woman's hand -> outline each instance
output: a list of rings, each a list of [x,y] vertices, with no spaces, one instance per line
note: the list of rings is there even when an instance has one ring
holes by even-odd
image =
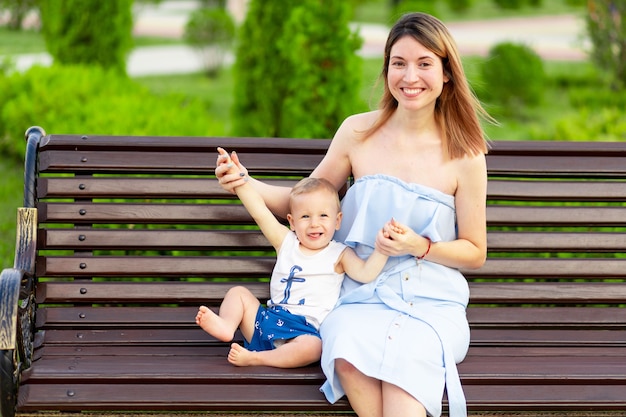
[[[242,185],[247,181],[248,175],[248,171],[240,162],[237,155],[234,151],[229,155],[223,148],[219,147],[218,149],[218,156],[216,162],[215,176],[218,181],[224,190],[228,191],[234,194],[237,187]]]

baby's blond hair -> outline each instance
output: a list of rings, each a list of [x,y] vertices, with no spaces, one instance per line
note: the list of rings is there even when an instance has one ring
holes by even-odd
[[[336,201],[338,212],[340,209],[340,202],[339,197],[337,191],[331,183],[327,180],[323,178],[318,178],[308,177],[304,178],[295,184],[290,193],[290,199],[289,206],[290,212],[293,199],[296,196],[309,193],[320,190],[325,190],[332,194]]]

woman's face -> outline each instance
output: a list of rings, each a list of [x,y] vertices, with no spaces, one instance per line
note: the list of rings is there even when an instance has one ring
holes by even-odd
[[[436,100],[441,94],[444,83],[448,81],[448,77],[444,75],[443,66],[441,59],[411,36],[403,36],[391,48],[387,80],[390,92],[398,102],[399,108],[412,109],[417,110],[427,108],[434,108]]]

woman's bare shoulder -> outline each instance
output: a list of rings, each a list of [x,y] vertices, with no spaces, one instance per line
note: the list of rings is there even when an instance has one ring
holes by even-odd
[[[354,114],[347,117],[343,122],[340,129],[349,129],[353,131],[364,131],[373,125],[379,116],[380,112],[379,110],[376,110],[367,112]]]

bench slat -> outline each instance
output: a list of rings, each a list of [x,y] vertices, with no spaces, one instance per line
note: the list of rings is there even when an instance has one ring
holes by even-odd
[[[273,250],[273,248],[259,230],[211,230],[131,229],[40,229],[39,236],[44,249],[78,249],[82,250],[97,249],[162,249],[185,250],[201,249],[214,250],[221,248],[237,248],[241,250]],[[552,251],[567,252],[626,252],[626,233],[584,232],[559,233],[555,232],[494,232],[488,233],[488,247],[490,252],[504,251],[509,252],[545,252]]]
[[[592,206],[586,207],[540,206],[487,206],[487,222],[489,226],[583,226],[587,227],[598,226],[623,226],[626,222],[626,210],[622,207],[613,206],[611,207],[602,207]]]
[[[119,282],[107,282],[75,281],[73,282],[42,282],[37,289],[36,295],[38,303],[108,303],[120,302],[133,303],[141,302],[152,303],[212,303],[221,302],[228,289],[235,285],[245,283],[235,282],[213,282],[209,283],[193,282]],[[257,298],[263,299],[269,296],[269,282],[249,282],[245,284]]]
[[[336,405],[329,405],[323,397],[318,397],[313,387],[297,385],[272,385],[240,384],[235,388],[231,385],[209,384],[171,384],[159,385],[123,384],[113,385],[87,384],[80,386],[80,391],[74,384],[56,384],[52,385],[32,385],[19,394],[20,407],[25,411],[39,411],[49,409],[82,410],[86,406],[93,410],[166,410],[171,410],[171,403],[176,403],[180,411],[220,411],[224,410],[257,411],[314,411],[337,412],[350,410],[346,400],[340,400]],[[571,410],[587,411],[591,408],[606,410],[620,410],[623,403],[623,386],[565,385],[536,385],[469,385],[464,388],[469,410],[489,410],[493,411],[518,410],[530,411],[535,410],[548,411]]]
[[[471,270],[463,270],[464,275],[468,278],[491,278],[504,280],[518,278],[553,278],[574,279],[578,278],[593,279],[608,279],[612,278],[623,279],[626,268],[626,258],[489,258],[482,268]]]
[[[28,377],[40,383],[48,380],[61,378],[67,382],[114,383],[120,381],[131,382],[154,383],[166,379],[170,382],[227,383],[234,380],[240,383],[255,381],[263,383],[278,379],[285,383],[301,384],[314,382],[321,385],[325,379],[318,365],[278,371],[269,367],[234,367],[223,357],[208,355],[204,357],[176,355],[159,356],[118,354],[116,350],[112,350],[115,361],[108,361],[104,358],[74,355],[42,358],[36,369],[29,373]],[[597,358],[580,356],[570,357],[492,357],[472,356],[458,366],[465,384],[486,382],[483,373],[486,365],[498,370],[487,376],[492,383],[541,383],[560,382],[567,377],[569,384],[588,383],[595,380],[600,384],[621,383],[626,384],[626,363],[623,357],[602,356]]]
[[[504,180],[491,179],[488,183],[488,189],[487,198],[493,200],[538,201],[600,201],[604,202],[617,201],[626,201],[626,183],[593,180],[581,181],[538,181]]]
[[[269,277],[275,262],[275,257],[259,256],[238,257],[234,259],[227,257],[159,257],[155,256],[147,257],[125,256],[77,257],[42,257],[38,259],[37,266],[42,276],[51,277],[87,277],[98,276],[121,277],[220,277],[231,277],[260,278]],[[144,283],[149,287],[149,283]]]
[[[145,250],[158,249],[181,250],[211,250],[236,249],[245,251],[258,250],[275,250],[259,230],[190,230],[120,229],[41,229],[39,238],[42,242],[42,248],[51,249],[73,249],[82,250],[105,249],[118,249],[122,250],[137,249]]]
[[[626,286],[622,283],[599,283],[595,284],[589,283],[531,283],[525,282],[493,283],[477,282],[470,285],[470,302],[478,304],[505,303],[523,304],[527,303],[560,304],[622,304],[626,298]]]
[[[92,203],[82,202],[77,204],[69,203],[40,203],[39,218],[40,223],[54,222],[59,223],[90,224],[95,223],[118,223],[161,224],[167,223],[182,224],[253,224],[252,219],[243,206],[236,204],[221,204],[217,205],[199,204],[170,204],[166,205],[148,204],[132,204]],[[228,219],[227,223],[223,219]]]
[[[520,155],[494,155],[487,159],[487,167],[491,175],[515,175],[533,178],[560,177],[564,176],[578,178],[626,178],[626,156],[594,156],[588,155],[583,158],[576,156],[552,156],[547,154],[544,156],[534,155],[527,157]]]
[[[193,175],[204,174],[213,174],[215,167],[215,158],[212,154],[208,159],[206,153],[191,152],[186,149],[178,152],[140,151],[136,152],[99,150],[95,151],[86,150],[58,151],[40,151],[40,168],[41,172],[110,173],[163,173]],[[296,154],[291,155],[287,158],[276,158],[274,154],[237,152],[242,161],[246,161],[246,166],[252,175],[265,174],[276,174],[309,175],[321,161],[322,156],[318,155]]]
[[[490,253],[501,251],[516,252],[546,252],[550,251],[567,252],[606,252],[613,253],[626,252],[626,233],[606,232],[528,232],[518,231],[514,232],[498,231],[489,231],[487,247]]]
[[[41,203],[39,213],[39,222],[94,223],[160,223],[205,224],[227,223],[232,224],[251,224],[251,219],[243,206],[236,204],[210,205],[206,204],[132,204],[94,203],[82,202],[77,204],[69,203]],[[619,226],[626,223],[626,210],[622,207],[553,207],[511,206],[488,206],[487,211],[488,226]]]
[[[561,329],[555,328],[478,328],[472,329],[471,347],[592,347],[626,347],[626,329],[620,328],[610,330],[604,329],[585,329],[584,332],[570,327]],[[159,344],[173,346],[192,344],[204,346],[217,341],[197,326],[189,328],[159,328],[137,329],[129,328],[111,329],[46,330],[44,336],[45,343],[49,345],[78,344],[85,346],[90,345],[155,345]],[[193,322],[193,315],[189,320]]]
[[[23,411],[40,411],[49,409],[82,410],[86,407],[92,410],[171,410],[172,404],[177,404],[177,411],[217,411],[228,410],[251,411],[350,411],[347,401],[341,399],[336,405],[330,405],[316,386],[292,384],[282,384],[278,380],[276,383],[252,384],[167,384],[117,384],[113,385],[99,384],[32,384],[19,393],[19,405]]]
[[[37,290],[37,302],[45,303],[76,302],[80,303],[115,302],[178,303],[196,303],[220,300],[229,288],[240,283],[234,282],[96,282],[86,280],[70,282],[41,282]],[[626,284],[605,282],[599,283],[563,283],[543,282],[539,283],[521,282],[471,282],[470,287],[470,302],[478,304],[489,303],[509,303],[518,304],[529,303],[584,304],[623,303],[626,298]],[[258,298],[267,299],[269,295],[268,282],[248,282],[244,284],[249,287]]]
[[[197,313],[197,306],[159,307],[109,307],[105,308],[85,306],[67,307],[41,308],[37,315],[37,327],[42,329],[51,328],[120,328],[139,327],[143,328],[186,327],[196,327],[190,320]],[[568,327],[581,329],[586,328],[626,329],[626,308],[610,307],[595,308],[569,307],[513,307],[501,308],[472,306],[467,313],[469,323],[472,328],[495,328],[516,327],[539,328],[561,328]],[[259,295],[265,299],[266,294]]]
[[[244,150],[250,153],[303,154],[325,155],[331,140],[327,139],[274,138],[264,137],[200,137],[170,136],[136,136],[114,135],[74,135],[52,134],[43,138],[40,144],[41,151],[52,150],[73,150],[77,149],[92,150],[100,150],[121,149],[141,151],[160,149],[165,152],[201,152],[208,153],[214,157],[218,154],[216,149],[219,145],[230,151],[235,150]],[[215,164],[215,158],[210,161]]]
[[[222,198],[236,200],[236,196],[223,190],[213,176],[203,176],[199,178],[146,178],[124,177],[102,177],[78,176],[69,178],[65,177],[52,178],[46,177],[39,179],[38,190],[38,198],[61,198],[65,197],[74,198],[139,198],[143,199],[158,198],[188,198],[193,199]],[[265,182],[275,185],[286,186],[292,186],[297,180],[273,179]]]

